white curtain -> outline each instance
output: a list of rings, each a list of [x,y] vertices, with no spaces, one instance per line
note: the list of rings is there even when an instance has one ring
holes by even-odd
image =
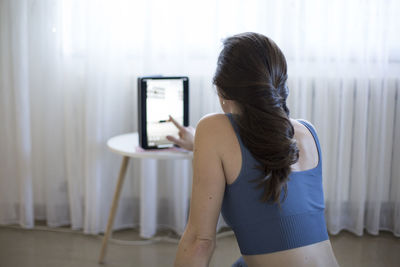
[[[35,219],[46,220],[49,226],[67,225],[94,234],[104,231],[121,158],[108,150],[105,144],[110,137],[137,130],[136,77],[143,75],[188,75],[190,79],[190,122],[194,126],[205,113],[220,111],[211,80],[223,38],[239,32],[252,31],[263,33],[276,41],[286,55],[289,69],[289,107],[294,117],[307,119],[314,123],[318,131],[323,149],[324,183],[328,229],[333,234],[345,228],[361,236],[364,229],[374,234],[385,228],[400,236],[400,38],[400,24],[397,18],[400,8],[399,1],[265,1],[213,0],[201,1],[92,1],[0,0],[0,224],[17,223],[25,227],[33,227]],[[185,226],[175,197],[177,193],[184,196],[190,192],[189,162],[173,163],[167,161],[158,163],[156,219],[152,228],[167,227],[181,233]],[[146,162],[135,160],[130,165],[122,194],[114,228],[138,226],[140,221],[140,177]]]

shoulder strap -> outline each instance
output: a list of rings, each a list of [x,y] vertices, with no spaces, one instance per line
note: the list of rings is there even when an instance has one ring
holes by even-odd
[[[298,119],[297,121],[304,125],[311,133],[313,137],[317,147],[319,159],[318,163],[318,167],[320,165],[322,160],[322,156],[320,144],[317,134],[313,126],[307,121],[302,119]]]
[[[242,150],[244,147],[244,145],[240,136],[239,131],[238,125],[236,123],[233,117],[233,114],[232,113],[228,113],[226,114],[225,114],[228,118],[229,119],[232,126],[234,130],[238,140],[241,147]]]

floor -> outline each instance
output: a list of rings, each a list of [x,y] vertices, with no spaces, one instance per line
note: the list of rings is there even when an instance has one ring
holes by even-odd
[[[17,227],[4,227],[0,228],[0,267],[63,267],[67,266],[82,267],[102,266],[106,267],[111,266],[123,267],[128,266],[136,267],[173,266],[177,243],[163,241],[141,246],[122,244],[116,241],[110,243],[107,252],[106,262],[102,265],[97,264],[101,242],[101,236],[86,235],[63,228],[58,228],[54,231],[45,227],[34,230],[24,230]],[[341,267],[356,267],[361,266],[366,267],[375,266],[394,267],[400,266],[400,238],[396,238],[390,232],[382,232],[378,237],[366,234],[362,237],[358,237],[350,233],[344,231],[339,234],[331,237],[332,246]],[[234,236],[230,235],[218,238],[217,245],[210,267],[217,267],[230,266],[240,255]],[[113,238],[127,240],[139,240],[136,230],[115,231]],[[158,236],[169,236],[174,235],[167,231],[161,231]]]

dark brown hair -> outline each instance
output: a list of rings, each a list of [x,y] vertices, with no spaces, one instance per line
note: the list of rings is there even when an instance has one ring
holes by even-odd
[[[240,135],[244,144],[259,163],[256,167],[263,171],[263,175],[253,180],[257,182],[259,188],[263,188],[264,192],[261,200],[265,202],[270,201],[280,204],[281,191],[284,190],[283,202],[287,195],[287,183],[291,169],[291,165],[297,162],[299,153],[294,137],[294,129],[289,118],[289,111],[286,105],[286,101],[288,94],[288,89],[286,85],[287,75],[287,66],[285,58],[278,46],[270,39],[263,35],[255,33],[242,33],[228,38],[223,41],[224,46],[218,58],[217,67],[213,82],[217,87],[219,95],[226,100],[235,100],[240,110],[239,114],[234,114],[234,119],[238,126]]]

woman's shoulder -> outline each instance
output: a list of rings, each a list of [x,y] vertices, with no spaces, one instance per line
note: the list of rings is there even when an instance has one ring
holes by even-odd
[[[222,128],[227,125],[229,125],[229,119],[227,115],[223,113],[211,113],[202,117],[199,121],[196,128],[197,130],[199,127],[204,128],[213,129],[215,130],[221,128]]]
[[[218,122],[228,119],[227,114],[221,113],[210,113],[205,115],[200,119],[199,123],[203,121],[208,122]]]
[[[295,129],[296,132],[296,128],[298,132],[306,133],[310,131],[314,132],[316,135],[316,129],[314,125],[312,123],[305,119],[296,119],[290,118],[290,120],[292,124]]]
[[[198,123],[196,127],[196,135],[201,136],[207,136],[207,138],[211,138],[220,141],[226,136],[227,130],[231,127],[229,119],[227,115],[223,113],[211,113],[202,117]]]
[[[294,129],[294,138],[296,141],[297,148],[299,149],[300,155],[298,162],[292,165],[292,171],[304,171],[314,169],[318,167],[320,159],[319,152],[319,143],[317,137],[315,133],[314,126],[309,122],[305,120],[299,119],[290,119]]]

